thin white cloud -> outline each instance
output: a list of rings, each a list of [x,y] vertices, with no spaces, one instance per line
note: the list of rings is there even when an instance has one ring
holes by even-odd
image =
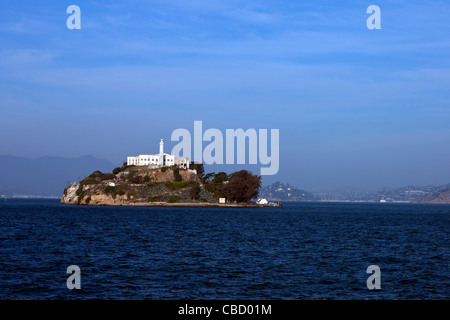
[[[12,70],[18,67],[36,66],[38,65],[42,67],[46,65],[50,65],[53,60],[57,55],[53,52],[49,50],[31,49],[5,49],[0,51],[0,66]]]

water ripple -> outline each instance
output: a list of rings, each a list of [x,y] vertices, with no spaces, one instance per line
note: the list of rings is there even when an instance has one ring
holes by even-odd
[[[102,208],[61,206],[54,200],[12,200],[0,205],[0,299],[446,299],[450,298],[449,263],[449,238],[450,206],[440,205],[338,204],[334,203],[286,203],[283,208],[239,209],[201,208]],[[366,268],[372,264],[380,265],[382,273],[382,290],[368,291]],[[66,268],[73,264],[80,266],[82,277],[82,290],[68,290]]]

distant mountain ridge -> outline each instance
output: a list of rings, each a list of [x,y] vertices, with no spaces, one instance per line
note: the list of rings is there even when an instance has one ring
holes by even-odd
[[[77,181],[85,177],[95,170],[101,170],[104,172],[110,172],[117,166],[106,160],[96,158],[90,155],[81,156],[76,158],[69,158],[53,156],[46,156],[33,159],[22,157],[6,155],[0,155],[0,195],[9,196],[17,196],[21,195],[40,196],[60,197],[62,192],[69,182]]]
[[[359,188],[347,187],[325,192],[320,192],[316,194],[303,190],[297,188],[287,184],[276,182],[271,185],[260,188],[259,198],[265,198],[270,201],[337,201],[360,202],[409,202],[432,203],[450,203],[450,184],[441,185],[415,186],[409,186],[393,188],[385,188],[375,191],[371,191]]]
[[[441,190],[444,190],[450,188],[450,184],[446,184],[443,185],[413,186],[413,185],[403,187],[391,188],[384,188],[379,190],[373,191],[355,188],[342,188],[331,191],[318,193],[322,200],[333,201],[361,201],[378,202],[382,201],[389,202],[415,202],[415,200],[435,193]]]
[[[259,198],[264,198],[270,201],[317,201],[321,199],[317,196],[309,192],[292,186],[286,183],[287,184],[276,182],[268,186],[262,187],[259,192]]]

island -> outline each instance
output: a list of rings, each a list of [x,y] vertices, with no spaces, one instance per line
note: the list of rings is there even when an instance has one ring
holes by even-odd
[[[143,165],[129,165],[125,162],[122,167],[115,168],[112,173],[104,173],[97,171],[78,182],[70,184],[64,191],[61,201],[62,204],[75,205],[104,206],[182,206],[211,207],[255,207],[274,206],[273,203],[259,204],[251,201],[258,196],[258,191],[261,186],[261,177],[254,175],[249,171],[243,170],[229,174],[224,172],[204,174],[203,164],[190,163],[190,169],[184,169],[176,165],[168,167],[158,167]]]

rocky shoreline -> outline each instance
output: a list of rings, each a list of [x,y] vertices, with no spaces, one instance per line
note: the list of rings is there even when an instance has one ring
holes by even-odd
[[[179,203],[157,202],[118,202],[117,203],[101,204],[79,204],[85,206],[113,206],[146,207],[207,207],[230,208],[253,208],[270,207],[274,207],[269,205],[247,204],[218,203]],[[72,204],[61,202],[62,204],[73,205],[79,205],[74,203]]]
[[[247,202],[230,201],[225,203],[219,203],[219,197],[211,189],[206,187],[196,173],[190,172],[184,170],[159,168],[155,169],[144,167],[126,166],[119,168],[112,173],[104,173],[97,171],[79,182],[70,184],[65,190],[60,202],[61,204],[72,205],[97,206],[164,207],[209,207],[232,208],[253,208],[278,206],[274,203],[266,204],[258,204]]]

